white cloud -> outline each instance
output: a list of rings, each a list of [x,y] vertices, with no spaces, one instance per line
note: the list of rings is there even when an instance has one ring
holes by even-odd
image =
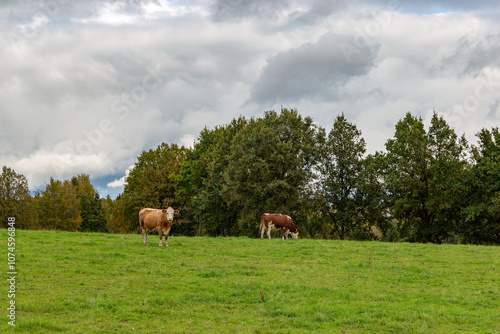
[[[125,175],[124,176],[120,178],[108,183],[107,186],[107,187],[114,188],[122,188],[125,186],[127,177],[128,177],[130,172],[134,167],[134,165],[130,165],[125,171]]]
[[[181,145],[188,148],[193,148],[196,141],[196,137],[194,135],[190,134],[184,134],[180,140],[180,145]]]

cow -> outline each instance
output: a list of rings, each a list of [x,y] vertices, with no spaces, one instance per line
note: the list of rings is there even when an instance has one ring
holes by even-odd
[[[168,246],[167,241],[170,230],[173,222],[174,214],[178,214],[180,212],[178,210],[174,210],[171,206],[166,209],[160,209],[144,208],[140,210],[139,215],[139,220],[144,243],[145,246],[147,243],[147,235],[149,231],[157,229],[158,231],[160,240],[159,247],[163,247],[162,238],[165,234],[165,246],[169,247]]]
[[[295,226],[291,217],[287,215],[278,214],[274,214],[264,213],[261,217],[260,231],[261,233],[261,239],[262,241],[265,230],[267,230],[268,238],[271,239],[271,229],[282,229],[282,239],[288,238],[288,234],[290,233],[294,239],[298,239],[298,235],[299,233]]]

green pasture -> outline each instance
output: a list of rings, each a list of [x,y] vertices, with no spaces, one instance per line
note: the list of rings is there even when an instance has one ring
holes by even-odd
[[[148,246],[143,246],[141,235],[123,235],[45,231],[16,231],[16,330],[7,324],[8,284],[4,279],[5,292],[1,293],[2,317],[0,332],[53,333],[407,333],[500,333],[500,247],[316,240],[267,240],[239,238],[170,237],[167,249],[158,247],[158,234],[150,234]],[[2,253],[7,254],[7,230],[0,230]],[[3,277],[7,276],[7,256],[4,256]]]

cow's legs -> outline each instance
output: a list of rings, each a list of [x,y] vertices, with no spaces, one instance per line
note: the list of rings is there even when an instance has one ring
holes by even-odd
[[[170,226],[168,229],[167,227],[167,230],[165,234],[165,246],[168,247],[168,243],[167,242],[170,230]]]
[[[141,231],[143,238],[144,245],[147,245],[147,233],[148,233],[146,229],[142,228],[144,229],[141,229]]]
[[[271,229],[269,226],[267,230],[268,238],[270,241],[271,239]]]
[[[261,236],[261,240],[263,240],[263,236],[265,232],[265,229],[262,223],[261,226],[261,230],[260,228]]]
[[[162,241],[163,233],[163,229],[161,228],[158,229],[160,241],[159,243],[159,247],[162,247],[163,246]]]

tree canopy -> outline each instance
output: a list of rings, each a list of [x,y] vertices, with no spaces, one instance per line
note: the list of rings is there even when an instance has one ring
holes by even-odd
[[[0,217],[3,228],[7,228],[8,217],[16,217],[17,219],[16,225],[20,228],[38,228],[38,209],[34,204],[29,192],[28,182],[25,176],[16,173],[13,169],[3,166],[1,175],[0,176]]]
[[[416,118],[409,113],[397,123],[395,136],[387,141],[385,184],[387,186],[392,216],[398,220],[399,233],[405,238],[412,241],[433,242],[442,242],[449,236],[459,218],[459,212],[457,202],[461,184],[461,180],[466,163],[464,159],[464,152],[466,148],[466,143],[463,137],[459,139],[452,128],[440,117],[434,112],[428,132],[426,132],[421,118]]]
[[[268,110],[260,117],[246,118],[241,116],[226,124],[202,130],[192,148],[165,143],[141,153],[126,180],[124,192],[115,199],[101,198],[90,182],[90,176],[82,173],[69,180],[50,179],[44,190],[31,197],[25,177],[4,166],[0,178],[0,211],[4,225],[8,216],[17,216],[20,227],[122,233],[136,232],[138,228],[138,212],[142,207],[164,208],[171,206],[180,210],[172,229],[173,233],[186,235],[241,236],[258,237],[259,216],[264,212],[288,214],[293,217],[302,237],[421,242],[500,243],[500,136],[498,127],[477,132],[478,144],[470,146],[435,110],[427,128],[421,118],[408,113],[396,123],[394,136],[387,140],[384,151],[367,154],[365,141],[360,130],[342,114],[336,117],[329,132],[315,123],[311,117],[304,117],[295,109]]]

